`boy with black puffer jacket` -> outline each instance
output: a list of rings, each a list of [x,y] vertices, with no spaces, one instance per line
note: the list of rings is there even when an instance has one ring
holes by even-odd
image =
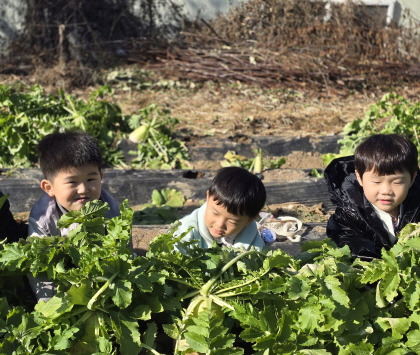
[[[180,220],[181,225],[174,235],[180,235],[191,227],[195,227],[180,241],[194,241],[200,248],[207,249],[216,241],[218,245],[249,250],[252,246],[257,250],[261,251],[265,245],[257,226],[255,219],[265,204],[266,198],[266,190],[261,180],[255,175],[245,169],[238,167],[226,167],[219,170],[211,183],[205,204]],[[188,252],[179,245],[175,245],[176,249],[182,252]]]
[[[331,200],[336,207],[335,213],[331,216],[327,224],[327,235],[340,247],[348,245],[353,256],[366,260],[381,258],[381,248],[388,250],[396,243],[400,230],[409,223],[415,223],[420,222],[420,177],[418,173],[418,152],[414,144],[405,136],[394,134],[377,134],[368,138],[357,147],[354,156],[338,158],[332,161],[325,170],[324,174],[330,194]]]

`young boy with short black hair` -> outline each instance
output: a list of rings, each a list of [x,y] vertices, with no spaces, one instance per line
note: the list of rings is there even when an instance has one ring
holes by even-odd
[[[39,199],[33,207],[30,214],[28,235],[32,237],[57,236],[67,236],[68,232],[77,227],[76,223],[67,228],[58,229],[57,224],[61,216],[71,210],[81,210],[88,201],[99,200],[108,203],[110,208],[104,217],[111,218],[120,215],[118,202],[102,188],[102,180],[103,174],[101,170],[102,158],[98,143],[95,138],[82,131],[71,131],[64,133],[53,133],[46,136],[40,141],[38,147],[40,166],[44,176],[40,186],[46,194]],[[45,277],[39,276],[35,278],[28,274],[29,281],[37,299],[47,301],[55,294],[55,285]]]
[[[266,190],[261,180],[255,175],[245,169],[237,167],[226,167],[219,170],[213,179],[207,195],[205,204],[180,220],[181,226],[174,234],[179,235],[187,230],[192,226],[195,227],[180,241],[190,241],[195,240],[197,245],[201,248],[208,249],[215,240],[218,244],[248,250],[252,247],[261,251],[265,244],[257,228],[255,219],[265,204],[266,198]],[[181,251],[181,246],[177,244],[176,248]]]
[[[339,158],[332,161],[325,170],[325,177],[331,197],[331,200],[336,207],[335,213],[331,216],[327,224],[327,235],[340,247],[348,245],[353,256],[366,260],[381,258],[381,248],[388,250],[396,243],[400,230],[409,223],[420,223],[420,178],[418,174],[418,152],[415,145],[406,137],[398,134],[377,134],[368,138],[357,147],[354,156]]]
[[[29,236],[66,236],[70,230],[77,226],[73,225],[69,228],[58,229],[57,224],[60,217],[67,212],[73,210],[80,210],[86,203],[97,199],[108,203],[110,209],[106,215],[108,219],[119,215],[119,203],[108,193],[102,189],[102,180],[103,174],[101,170],[102,158],[98,143],[95,138],[82,131],[72,131],[64,133],[57,132],[45,136],[38,145],[40,167],[44,175],[40,185],[42,189],[46,194],[39,199],[32,208],[29,219]]]

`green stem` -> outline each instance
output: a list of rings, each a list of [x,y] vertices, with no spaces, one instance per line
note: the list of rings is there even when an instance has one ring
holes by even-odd
[[[256,251],[249,251],[238,255],[224,266],[217,275],[213,276],[201,289],[201,294],[207,296],[208,296],[214,284],[221,275],[239,260],[244,257],[254,253],[259,253]]]
[[[96,293],[90,300],[87,305],[87,308],[91,310],[93,305],[93,304],[102,293],[108,288],[111,283],[116,277],[119,273],[119,271],[117,271]]]
[[[267,270],[267,271],[263,273],[257,277],[255,277],[252,279],[239,285],[237,285],[225,288],[221,290],[216,291],[214,294],[223,297],[221,296],[225,294],[222,292],[230,291],[228,290],[233,290],[236,288],[242,287],[254,282],[254,281],[259,279],[270,271],[271,270]],[[227,293],[231,296],[233,296],[233,294],[231,294]]]
[[[200,290],[195,290],[197,291],[193,291],[187,294],[183,297],[180,299],[182,300],[190,298],[195,296],[199,294],[200,292]]]
[[[222,293],[218,293],[217,292],[217,297],[226,298],[234,296],[238,296],[244,294],[248,294],[249,296],[249,292],[245,292],[246,291],[242,292],[230,292]],[[216,295],[216,294],[212,294],[215,295]]]
[[[217,304],[222,307],[226,307],[232,310],[233,311],[235,310],[234,307],[233,307],[224,301],[219,297],[214,295],[209,295],[209,299],[210,298]]]
[[[80,313],[86,312],[87,311],[87,307],[83,307],[85,306],[82,307],[75,311],[65,315],[63,315],[61,319],[66,319],[74,316]]]
[[[147,345],[148,344],[141,343],[141,346],[153,353],[153,354],[158,355],[162,355],[162,354],[158,352],[154,349]]]
[[[166,277],[166,279],[172,281],[187,285],[187,286],[195,288],[194,287],[196,286],[192,286],[191,283],[188,282],[177,278]],[[182,269],[185,271],[187,271],[184,268]],[[191,275],[190,275],[191,277],[193,276]]]
[[[203,300],[203,296],[199,296],[194,299],[191,302],[188,307],[182,320],[182,322],[179,328],[179,334],[176,342],[175,347],[174,353],[177,354],[180,340],[186,325],[185,323],[189,316],[194,310],[197,305],[198,304]]]
[[[165,162],[168,163],[169,160],[167,150],[163,148],[163,147],[159,142],[158,140],[155,140],[155,143],[160,150],[161,152],[162,157],[163,157]]]
[[[94,314],[94,312],[92,311],[86,311],[86,313],[76,322],[71,326],[73,327],[77,327],[77,325],[78,325],[85,322],[88,318]]]
[[[156,144],[154,144],[158,142],[157,141],[153,142],[149,137],[148,142],[153,148],[160,158],[161,156],[165,161],[166,163],[166,159],[164,155],[159,148],[160,147]]]

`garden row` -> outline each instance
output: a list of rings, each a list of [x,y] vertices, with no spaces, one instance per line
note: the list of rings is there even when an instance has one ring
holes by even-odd
[[[349,248],[337,249],[329,240],[309,242],[303,246],[303,253],[293,257],[279,250],[262,253],[251,250],[246,252],[229,248],[212,248],[204,250],[192,246],[187,255],[172,252],[181,237],[173,238],[173,229],[154,239],[146,256],[133,258],[127,245],[131,235],[132,211],[124,201],[121,208],[121,216],[108,220],[103,217],[107,208],[98,201],[86,205],[81,211],[73,211],[60,218],[59,225],[64,227],[76,222],[80,225],[65,238],[53,237],[38,238],[0,246],[0,353],[8,355],[53,354],[137,355],[142,353],[184,355],[194,352],[225,355],[256,354],[288,355],[418,354],[420,334],[418,265],[420,261],[419,225],[408,225],[401,233],[397,244],[389,251],[383,251],[382,259],[366,262],[351,259]],[[49,277],[57,286],[58,293],[47,302],[28,303],[26,296],[13,291],[20,277],[29,273]]]

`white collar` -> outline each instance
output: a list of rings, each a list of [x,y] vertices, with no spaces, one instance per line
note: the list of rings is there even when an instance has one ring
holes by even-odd
[[[397,239],[395,235],[393,223],[393,217],[388,213],[379,209],[379,208],[372,204],[372,205],[381,221],[382,221],[384,226],[388,233],[391,243],[396,243]],[[400,213],[398,218],[398,222],[399,221],[401,213],[401,204],[400,207]]]

